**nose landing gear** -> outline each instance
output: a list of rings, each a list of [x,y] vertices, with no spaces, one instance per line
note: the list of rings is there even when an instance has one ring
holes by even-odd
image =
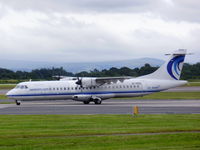
[[[15,100],[16,105],[20,105],[21,103],[21,101]]]

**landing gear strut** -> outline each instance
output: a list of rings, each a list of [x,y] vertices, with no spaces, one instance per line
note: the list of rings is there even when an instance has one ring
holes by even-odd
[[[94,99],[94,103],[98,105],[102,103],[102,100],[98,98],[99,99]]]
[[[15,100],[16,104],[16,105],[20,105],[21,103],[21,101]]]

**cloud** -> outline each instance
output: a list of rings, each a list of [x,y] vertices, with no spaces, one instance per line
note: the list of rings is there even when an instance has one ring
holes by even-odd
[[[79,12],[84,13],[125,13],[129,12],[130,13],[146,13],[150,12],[155,14],[165,19],[180,21],[190,21],[199,22],[200,20],[197,14],[200,14],[200,2],[196,0],[154,0],[117,0],[101,1],[103,0],[81,0],[77,1],[73,0],[47,0],[43,1],[39,0],[19,0],[15,1],[11,0],[0,0],[0,2],[3,6],[10,7],[19,11],[28,10],[52,12],[60,12],[67,13],[71,12],[75,13]]]
[[[3,55],[0,56],[1,59],[8,57],[11,59],[16,59],[42,61],[64,61],[69,62],[114,60],[127,59],[138,57],[158,57],[163,56],[163,53],[167,53],[178,48],[183,48],[192,49],[198,53],[199,37],[200,25],[198,21],[198,17],[195,12],[199,12],[197,2],[193,1],[154,0],[111,0],[107,2],[98,0],[82,0],[78,1],[66,0],[48,0],[44,1],[34,0],[20,0],[16,1],[10,0],[0,0],[0,51]]]
[[[154,13],[160,15],[163,19],[175,21],[195,22],[200,22],[199,16],[198,18],[197,15],[200,14],[200,2],[196,0],[163,0],[161,4],[158,5],[160,6],[155,9],[151,11]]]
[[[110,0],[106,2],[101,0],[82,0],[78,1],[70,0],[56,0],[58,1],[52,0],[43,1],[39,0],[28,0],[30,1],[22,0],[15,1],[11,0],[1,0],[2,4],[6,5],[18,10],[31,9],[37,10],[44,11],[71,12],[75,12],[79,11],[86,12],[92,12],[90,11],[97,12],[112,12],[127,11],[134,10],[132,9],[138,10],[152,4],[151,0],[142,0],[144,1],[138,0]],[[157,1],[159,0],[154,0]]]

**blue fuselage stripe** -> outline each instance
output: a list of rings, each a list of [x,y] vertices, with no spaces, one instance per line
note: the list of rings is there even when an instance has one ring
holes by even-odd
[[[23,97],[34,96],[62,96],[67,95],[65,96],[70,95],[90,95],[105,94],[129,94],[140,93],[144,93],[159,92],[163,90],[149,90],[147,91],[110,91],[94,92],[83,92],[67,93],[50,93],[34,94],[24,94],[12,95],[8,95],[8,96],[12,97],[25,96]]]

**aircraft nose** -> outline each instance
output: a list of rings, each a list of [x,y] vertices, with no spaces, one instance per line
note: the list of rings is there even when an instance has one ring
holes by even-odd
[[[6,96],[10,98],[14,93],[13,90],[11,90],[7,92],[6,95]]]

